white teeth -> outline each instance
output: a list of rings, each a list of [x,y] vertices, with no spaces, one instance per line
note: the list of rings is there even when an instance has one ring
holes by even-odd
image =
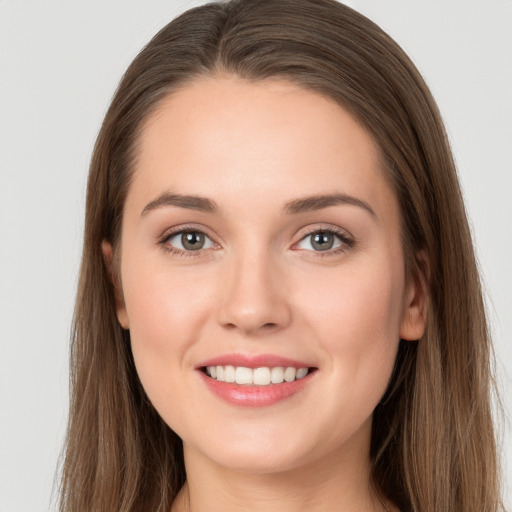
[[[271,370],[267,367],[263,367],[261,368],[257,368],[253,370],[252,375],[252,384],[264,386],[270,385],[271,381]]]
[[[235,367],[229,365],[224,367],[224,381],[230,383],[235,382]]]
[[[271,371],[271,382],[275,384],[277,383],[278,384],[283,382],[284,380],[284,369],[281,367],[273,367]]]
[[[292,367],[287,367],[284,373],[284,380],[287,382],[291,382],[295,380],[296,374],[296,368]]]
[[[298,379],[300,379],[304,377],[308,374],[308,369],[306,368],[299,368],[298,370],[297,368],[296,377]]]
[[[273,384],[280,384],[284,382],[293,382],[294,380],[303,378],[309,373],[309,369],[305,367],[301,368],[289,367],[262,367],[253,369],[245,367],[236,367],[229,365],[224,366],[207,366],[206,371],[207,375],[218,381],[231,383],[235,382],[240,385],[246,385],[267,386]]]
[[[252,372],[250,368],[241,367],[237,367],[235,373],[235,380],[237,384],[252,384]]]

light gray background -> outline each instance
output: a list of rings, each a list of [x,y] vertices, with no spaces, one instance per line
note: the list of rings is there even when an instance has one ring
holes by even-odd
[[[68,339],[81,246],[86,175],[93,144],[103,116],[118,81],[130,61],[153,34],[178,13],[201,2],[178,0],[129,1],[125,0],[91,0],[79,3],[62,0],[0,0],[0,512],[32,512],[53,510],[49,503],[55,468],[63,440],[66,420]],[[510,410],[512,402],[512,270],[512,0],[352,0],[349,4],[376,21],[402,45],[422,71],[441,107],[454,149],[476,241],[496,344],[504,405]],[[512,454],[510,427],[504,429],[503,457],[506,464],[507,502],[511,504]]]

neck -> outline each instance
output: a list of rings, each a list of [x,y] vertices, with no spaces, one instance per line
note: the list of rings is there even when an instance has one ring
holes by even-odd
[[[239,471],[219,466],[199,453],[185,445],[185,458],[187,474],[187,480],[172,508],[172,512],[204,512],[221,510],[227,512],[243,510],[249,512],[321,512],[334,511],[369,512],[382,512],[395,510],[390,504],[384,505],[373,489],[370,480],[370,468],[369,457],[361,460],[350,458],[343,454],[333,453],[319,461],[312,461],[299,467],[278,472],[252,473]]]

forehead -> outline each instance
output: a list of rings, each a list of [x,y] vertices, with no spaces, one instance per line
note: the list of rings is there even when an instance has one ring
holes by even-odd
[[[281,204],[297,196],[338,192],[364,197],[365,201],[378,203],[385,195],[389,201],[392,195],[385,178],[379,150],[373,139],[360,123],[334,101],[284,80],[271,80],[252,82],[231,76],[202,78],[170,94],[147,119],[141,130],[132,192],[150,198],[167,189],[177,193],[191,193],[228,202],[238,199],[259,199],[262,206],[269,197]]]

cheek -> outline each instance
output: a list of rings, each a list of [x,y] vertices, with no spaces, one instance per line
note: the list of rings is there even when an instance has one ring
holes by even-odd
[[[180,269],[166,267],[165,258],[158,254],[152,257],[138,258],[136,254],[128,254],[122,265],[123,289],[125,303],[130,323],[130,332],[140,339],[157,340],[169,342],[170,337],[183,340],[182,336],[172,336],[179,331],[191,333],[193,325],[201,319],[202,313],[211,300],[212,288],[208,273],[195,269],[192,274],[190,269]]]
[[[139,259],[132,255],[127,255],[123,276],[123,290],[128,317],[132,350],[136,368],[142,383],[152,401],[161,402],[164,397],[160,397],[160,393],[174,388],[173,382],[190,362],[187,358],[188,349],[196,343],[208,316],[207,312],[213,296],[211,283],[200,272],[188,278],[185,272],[162,268],[161,264],[149,258]]]
[[[326,327],[326,339],[332,341],[332,348],[335,352],[337,347],[352,347],[356,350],[361,350],[372,347],[377,348],[380,343],[398,339],[400,314],[401,297],[400,288],[396,287],[394,283],[384,277],[377,281],[368,279],[368,275],[354,275],[335,288],[318,310],[318,314],[324,317],[323,323]]]
[[[331,277],[321,289],[308,302],[308,307],[302,310],[309,312],[304,316],[310,328],[315,330],[317,338],[330,359],[331,368],[337,380],[335,384],[354,390],[354,400],[358,394],[367,395],[370,402],[379,400],[385,390],[392,371],[399,343],[400,321],[402,313],[404,282],[402,267],[390,261],[378,261],[371,264],[359,266]]]

